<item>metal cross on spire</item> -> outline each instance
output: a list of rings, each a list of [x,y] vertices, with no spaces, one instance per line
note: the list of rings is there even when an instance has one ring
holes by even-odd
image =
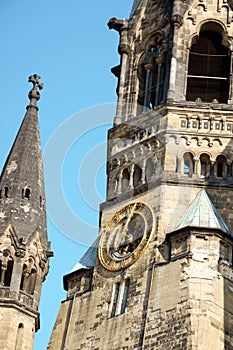
[[[30,100],[30,106],[38,107],[37,106],[37,102],[40,98],[40,95],[39,90],[43,89],[44,84],[40,82],[39,83],[40,76],[36,74],[29,76],[28,82],[30,82],[33,84],[33,88],[30,91],[28,95],[28,96]]]

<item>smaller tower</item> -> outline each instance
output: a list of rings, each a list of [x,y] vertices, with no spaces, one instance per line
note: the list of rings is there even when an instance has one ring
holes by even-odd
[[[44,180],[38,121],[38,111],[37,102],[40,98],[39,90],[43,88],[43,84],[39,82],[40,77],[36,74],[29,77],[29,81],[34,85],[28,96],[30,100],[23,122],[4,166],[0,180],[0,316],[0,348],[6,350],[29,350],[33,349],[34,335],[40,326],[38,309],[42,284],[48,272],[48,259],[52,254],[47,237]]]

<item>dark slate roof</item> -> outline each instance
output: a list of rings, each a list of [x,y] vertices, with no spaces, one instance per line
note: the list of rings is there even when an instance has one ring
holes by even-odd
[[[183,216],[178,224],[177,230],[187,227],[194,227],[205,228],[218,229],[228,234],[232,234],[218,211],[213,204],[205,190],[201,190],[197,195],[193,202],[190,205]]]
[[[32,236],[34,232],[39,231],[43,246],[47,249],[47,234],[46,221],[45,200],[44,179],[38,120],[38,110],[37,106],[30,103],[27,107],[27,111],[3,169],[0,180],[0,188],[3,191],[0,203],[0,211],[2,215],[0,219],[0,229],[2,234],[9,223],[13,226],[19,240],[22,239],[27,241]],[[4,197],[4,189],[8,188],[8,193]],[[25,196],[26,190],[28,198]]]
[[[99,241],[98,237],[95,242],[90,246],[83,256],[79,261],[73,268],[70,272],[71,273],[72,273],[81,269],[92,268],[94,267],[96,259],[98,244],[98,239]]]

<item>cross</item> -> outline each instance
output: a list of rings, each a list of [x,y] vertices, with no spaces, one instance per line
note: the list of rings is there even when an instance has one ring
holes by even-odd
[[[40,76],[36,74],[29,76],[28,82],[31,82],[33,84],[33,88],[32,89],[29,93],[28,96],[30,100],[30,105],[32,106],[36,106],[36,102],[40,99],[40,95],[39,90],[43,89],[44,84],[40,82],[39,83]]]

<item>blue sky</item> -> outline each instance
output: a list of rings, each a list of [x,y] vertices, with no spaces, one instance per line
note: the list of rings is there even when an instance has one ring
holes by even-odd
[[[0,2],[0,46],[1,58],[0,73],[1,77],[0,92],[1,99],[0,114],[2,129],[0,141],[1,150],[0,161],[1,168],[12,144],[25,112],[25,108],[28,103],[27,95],[32,86],[27,81],[29,75],[38,73],[45,86],[41,93],[40,107],[39,115],[42,147],[45,151],[45,178],[47,187],[48,215],[48,232],[55,256],[51,261],[50,272],[43,286],[40,311],[41,315],[41,328],[36,337],[34,350],[45,350],[61,301],[66,297],[62,283],[62,276],[71,270],[86,250],[86,246],[98,231],[98,204],[105,199],[105,179],[106,131],[114,117],[116,80],[109,69],[119,63],[119,56],[117,52],[118,33],[109,30],[106,24],[111,17],[128,18],[133,0],[102,1],[52,0],[31,1],[27,0],[9,0]],[[59,182],[64,201],[60,200],[52,183]],[[52,166],[56,160],[61,169]],[[67,211],[63,210],[64,202]]]

